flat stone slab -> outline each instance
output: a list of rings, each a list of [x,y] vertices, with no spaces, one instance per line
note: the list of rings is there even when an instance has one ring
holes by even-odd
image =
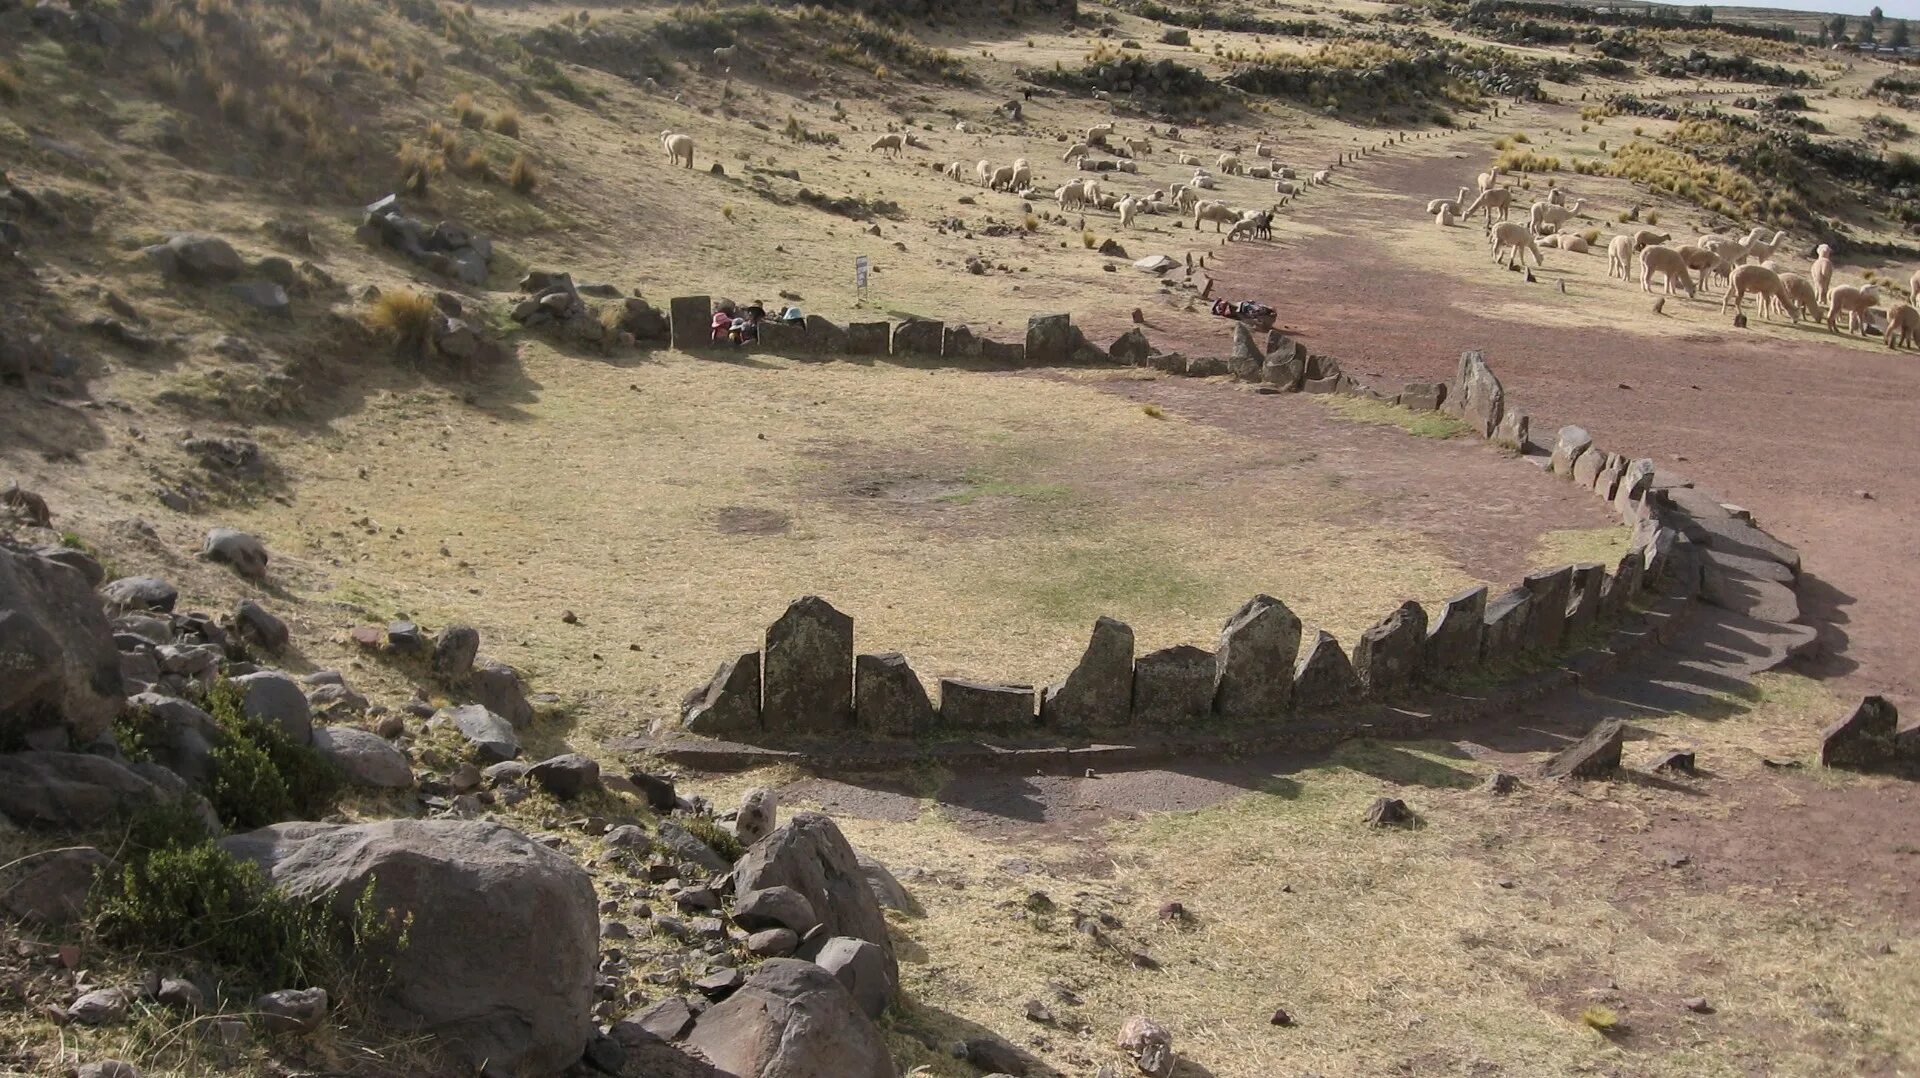
[[[1036,722],[1036,689],[1029,685],[991,683],[955,678],[941,678],[940,683],[940,712],[943,723],[960,730],[1016,730],[1032,728]]]
[[[1709,564],[1702,575],[1700,598],[1714,605],[1761,620],[1786,624],[1798,621],[1801,611],[1795,591],[1788,584]]]
[[[1189,645],[1178,645],[1141,656],[1135,661],[1131,716],[1136,724],[1155,725],[1178,725],[1205,719],[1211,713],[1215,684],[1215,657],[1210,651]]]

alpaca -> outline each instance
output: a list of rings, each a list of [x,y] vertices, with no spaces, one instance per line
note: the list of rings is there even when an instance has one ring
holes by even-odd
[[[1633,241],[1635,250],[1655,245],[1669,243],[1672,237],[1670,233],[1659,233],[1649,229],[1640,229],[1632,234]]]
[[[1532,232],[1524,226],[1509,221],[1490,226],[1488,236],[1492,247],[1494,261],[1500,262],[1503,250],[1509,253],[1507,265],[1524,264],[1526,254],[1531,253],[1537,265],[1545,264]]]
[[[1011,166],[1013,171],[1009,189],[1014,190],[1022,189],[1030,185],[1032,178],[1032,170],[1026,158],[1017,158]]]
[[[1652,276],[1659,274],[1665,277],[1665,293],[1669,296],[1674,295],[1674,287],[1677,282],[1690,298],[1696,295],[1695,284],[1687,272],[1684,260],[1677,250],[1659,244],[1641,249],[1639,256],[1640,274],[1644,292],[1651,293]]]
[[[1487,172],[1479,174],[1477,181],[1478,189],[1483,191],[1491,189],[1502,174],[1502,169],[1498,166],[1494,166]]]
[[[1737,313],[1746,294],[1755,293],[1757,309],[1764,316],[1769,314],[1769,300],[1780,309],[1785,310],[1796,324],[1800,318],[1791,300],[1779,275],[1761,265],[1740,265],[1729,275],[1727,292],[1723,299],[1722,311],[1731,305]]]
[[[1426,211],[1428,215],[1434,215],[1440,213],[1443,209],[1452,214],[1460,213],[1460,207],[1467,203],[1468,188],[1460,187],[1456,196],[1450,199],[1435,199],[1428,202]]]
[[[1762,261],[1769,259],[1785,238],[1785,232],[1776,230],[1771,239],[1762,239],[1763,229],[1756,227],[1749,232],[1744,242],[1749,257]]]
[[[1609,262],[1608,278],[1617,276],[1629,282],[1632,282],[1631,259],[1635,249],[1634,237],[1629,235],[1620,235],[1612,238],[1608,245]]]
[[[878,136],[869,145],[868,152],[881,151],[883,156],[892,157],[902,156],[907,143],[905,135],[895,133]]]
[[[1819,315],[1819,303],[1816,286],[1812,280],[1802,274],[1791,272],[1780,272],[1779,276],[1791,308],[1803,315],[1817,319]]]
[[[1829,292],[1827,323],[1830,331],[1836,331],[1837,317],[1844,312],[1847,316],[1848,332],[1866,333],[1869,320],[1868,312],[1878,304],[1877,286],[1837,286]]]
[[[983,186],[987,184],[993,172],[993,166],[989,160],[982,159],[977,162],[975,171]]]
[[[1709,284],[1713,275],[1724,277],[1729,276],[1734,267],[1716,252],[1689,244],[1675,248],[1681,255],[1688,270],[1697,274],[1700,286]]]
[[[1482,211],[1486,224],[1491,224],[1493,211],[1498,208],[1502,222],[1508,220],[1512,202],[1512,191],[1508,188],[1492,188],[1483,190],[1461,214],[1462,218],[1469,217],[1477,210]]]
[[[1905,347],[1910,348],[1915,346],[1916,336],[1920,334],[1920,311],[1908,303],[1897,303],[1889,309],[1885,342],[1889,348]]]
[[[1565,206],[1547,205],[1543,210],[1543,223],[1549,227],[1557,227],[1578,216],[1585,200],[1576,200],[1571,207]]]
[[[694,155],[694,140],[689,136],[668,131],[661,134],[661,143],[671,162],[678,165],[684,157],[685,167],[692,168]]]

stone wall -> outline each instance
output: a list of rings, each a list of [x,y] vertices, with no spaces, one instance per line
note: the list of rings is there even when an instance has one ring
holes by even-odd
[[[1376,389],[1278,332],[1259,346],[1246,326],[1236,324],[1230,358],[1188,361],[1153,351],[1137,329],[1115,342],[1110,358],[1185,373],[1225,375],[1290,391],[1354,394],[1417,411],[1441,411],[1560,480],[1589,490],[1634,531],[1630,549],[1615,565],[1569,564],[1532,573],[1509,589],[1474,588],[1428,609],[1410,600],[1387,612],[1348,648],[1323,630],[1304,638],[1300,619],[1280,599],[1259,594],[1226,619],[1212,650],[1183,645],[1138,655],[1131,628],[1111,617],[1097,620],[1079,664],[1048,686],[941,677],[934,694],[898,653],[855,654],[852,619],[815,595],[797,600],[767,631],[764,645],[730,660],[682,702],[681,725],[690,733],[749,743],[987,735],[1066,736],[1127,731],[1137,735],[1219,726],[1284,723],[1335,735],[1359,733],[1360,710],[1446,693],[1454,686],[1522,679],[1542,669],[1580,665],[1573,653],[1604,640],[1600,631],[1629,621],[1648,602],[1697,600],[1814,635],[1798,623],[1798,553],[1754,524],[1751,514],[1656,469],[1653,461],[1602,449],[1582,427],[1562,426],[1547,447],[1532,442],[1530,416],[1514,403],[1479,351],[1464,353],[1451,381]],[[1023,352],[1050,364],[1079,358],[1075,333],[1065,316],[1035,316]],[[935,323],[907,322],[891,328],[892,354],[949,354],[954,332]]]
[[[818,315],[808,316],[803,324],[763,321],[753,350],[797,357],[836,356],[927,358],[978,360],[1016,366],[1052,366],[1070,364],[1106,364],[1113,360],[1108,351],[1088,340],[1067,314],[1032,315],[1024,340],[1004,342],[976,336],[969,327],[927,319],[839,324]],[[685,296],[671,299],[669,312],[672,346],[684,352],[716,347],[711,340],[712,299],[707,296]]]

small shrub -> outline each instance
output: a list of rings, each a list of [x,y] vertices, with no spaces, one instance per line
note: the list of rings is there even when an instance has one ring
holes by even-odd
[[[432,181],[444,172],[447,156],[440,150],[409,141],[403,144],[396,157],[400,170],[402,188],[415,195],[426,195],[430,189]]]
[[[1040,223],[1038,218],[1034,213],[1029,213],[1025,215],[1023,222],[1024,230],[1029,233],[1036,231]]]
[[[477,105],[471,94],[463,92],[454,98],[453,112],[463,126],[474,129],[478,129],[484,126],[487,116]]]
[[[254,828],[292,818],[313,819],[330,812],[345,780],[336,767],[312,747],[294,743],[278,725],[250,719],[242,710],[239,693],[231,684],[223,681],[210,690],[203,705],[221,729],[222,742],[214,747],[211,779],[205,792],[222,821],[233,827]]]
[[[709,816],[691,816],[681,820],[687,831],[702,841],[730,862],[736,861],[747,852],[736,836],[723,828]]]
[[[525,154],[517,154],[512,162],[507,173],[508,184],[520,195],[529,195],[540,185],[541,178],[536,166]]]
[[[365,320],[370,329],[389,338],[401,354],[424,355],[429,347],[437,309],[429,296],[413,290],[392,290],[383,292],[374,300]]]
[[[473,149],[466,153],[459,163],[460,171],[465,175],[479,182],[489,182],[495,178],[490,158],[481,149]]]
[[[1657,211],[1649,210],[1645,216],[1645,220],[1648,225],[1657,225],[1659,222],[1659,215]]]
[[[1164,411],[1160,406],[1152,404],[1147,404],[1142,406],[1143,414],[1150,418],[1157,419],[1164,419],[1165,415]]]
[[[1089,230],[1083,230],[1081,237],[1084,247],[1088,249],[1095,249],[1098,245],[1098,237]]]
[[[1619,1028],[1619,1017],[1612,1009],[1596,1004],[1584,1008],[1579,1016],[1582,1023],[1595,1030],[1604,1034],[1614,1031]]]
[[[416,88],[425,75],[427,70],[426,64],[418,57],[411,57],[403,68],[402,80],[409,90]]]
[[[520,134],[521,116],[517,109],[510,106],[494,112],[488,119],[488,127],[495,132],[510,138],[518,138]]]

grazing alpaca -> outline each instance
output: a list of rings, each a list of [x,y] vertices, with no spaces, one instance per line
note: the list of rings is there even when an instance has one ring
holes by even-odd
[[[1800,314],[1817,320],[1820,314],[1820,306],[1816,287],[1812,280],[1802,274],[1791,272],[1783,272],[1779,274],[1786,295],[1792,308]]]
[[[1847,315],[1849,333],[1855,332],[1866,333],[1869,320],[1868,312],[1878,304],[1877,285],[1841,286],[1833,288],[1829,294],[1827,323],[1830,331],[1836,331],[1837,316],[1843,312]]]
[[[1676,250],[1681,254],[1688,270],[1698,275],[1697,280],[1702,287],[1710,283],[1713,276],[1717,275],[1724,278],[1731,274],[1734,267],[1716,252],[1693,245],[1680,245]]]
[[[1653,245],[1640,250],[1639,261],[1643,291],[1652,293],[1651,283],[1655,274],[1662,274],[1665,279],[1665,293],[1669,296],[1674,295],[1674,287],[1677,282],[1691,298],[1696,294],[1695,286],[1686,269],[1685,261],[1678,250],[1660,245]]]
[[[1491,224],[1493,211],[1498,208],[1502,222],[1508,220],[1512,202],[1512,191],[1508,188],[1483,189],[1466,209],[1459,215],[1464,218],[1469,217],[1477,210],[1483,212],[1485,223]]]
[[[1798,312],[1794,307],[1778,274],[1761,265],[1742,265],[1736,267],[1729,277],[1727,293],[1723,299],[1723,312],[1730,304],[1737,313],[1746,294],[1755,294],[1758,312],[1765,316],[1769,314],[1769,300],[1779,309],[1786,311],[1795,323],[1799,321]]]
[[[1507,265],[1524,264],[1526,254],[1531,253],[1537,265],[1544,265],[1544,261],[1533,234],[1526,226],[1511,222],[1503,222],[1491,226],[1488,236],[1492,247],[1494,261],[1501,262],[1503,250],[1510,255]]]
[[[1920,311],[1908,303],[1897,303],[1888,311],[1888,324],[1884,342],[1891,348],[1904,347],[1911,348],[1915,346],[1916,336],[1920,334]]]

